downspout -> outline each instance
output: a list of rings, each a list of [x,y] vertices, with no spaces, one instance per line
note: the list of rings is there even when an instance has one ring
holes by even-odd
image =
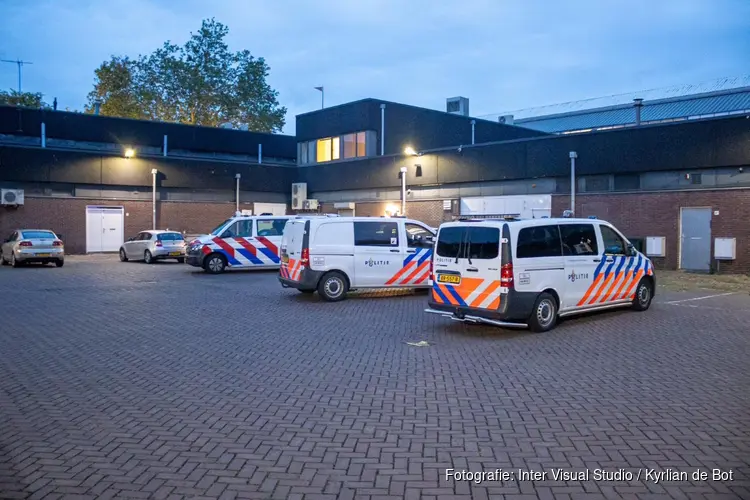
[[[380,104],[381,114],[381,135],[380,139],[381,145],[381,151],[379,155],[384,156],[385,135],[385,112],[386,104]]]
[[[475,128],[476,122],[475,120],[471,120],[471,144],[474,145],[475,143]]]

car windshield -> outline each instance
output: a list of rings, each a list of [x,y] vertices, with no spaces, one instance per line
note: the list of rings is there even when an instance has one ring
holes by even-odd
[[[56,237],[53,232],[47,231],[22,231],[22,237],[25,239],[55,239]]]
[[[228,219],[224,221],[213,230],[212,230],[210,234],[215,236],[220,234],[222,228],[233,219]]]
[[[183,240],[183,236],[179,233],[163,233],[158,235],[158,239],[164,241],[179,241]]]

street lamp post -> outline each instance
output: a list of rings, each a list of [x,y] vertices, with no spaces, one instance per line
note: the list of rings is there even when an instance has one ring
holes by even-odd
[[[156,183],[157,173],[158,173],[157,169],[151,169],[152,177],[152,226],[155,231],[156,228]]]
[[[575,163],[577,158],[577,154],[574,150],[569,153],[570,163],[571,189],[571,196],[570,205],[571,203],[570,209],[573,214],[570,215],[575,216],[575,202],[576,184],[575,167]]]
[[[401,214],[399,215],[405,216],[406,208],[406,178],[407,168],[402,166],[400,170],[401,176]]]
[[[240,183],[241,175],[242,174],[238,173],[235,175],[236,183],[236,211],[239,212],[240,210]]]

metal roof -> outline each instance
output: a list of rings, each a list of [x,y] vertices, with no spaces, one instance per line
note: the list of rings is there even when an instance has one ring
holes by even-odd
[[[632,99],[639,98],[644,99],[641,111],[641,123],[649,123],[682,120],[750,112],[750,74],[749,76],[715,81],[710,84],[700,84],[632,93],[529,109],[488,116],[514,115],[514,124],[549,133],[566,133],[628,126],[635,124],[636,114]],[[685,90],[700,91],[689,95],[682,94],[675,97],[674,94]],[[606,101],[611,105],[605,106],[595,106]]]

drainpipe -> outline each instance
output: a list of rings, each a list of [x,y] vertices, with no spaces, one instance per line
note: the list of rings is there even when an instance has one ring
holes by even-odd
[[[384,155],[385,135],[385,111],[386,105],[384,104],[380,104],[381,114],[381,149],[380,153],[382,157]]]
[[[258,164],[261,164],[262,162],[262,144],[258,144]]]
[[[240,212],[239,204],[240,206],[240,181],[241,175],[242,174],[238,173],[235,175],[236,183],[236,212]]]
[[[636,116],[635,122],[637,127],[641,125],[641,109],[643,105],[643,99],[641,98],[638,98],[634,99],[634,104]]]
[[[405,216],[406,208],[406,184],[407,168],[402,166],[400,170],[401,174],[401,216]]]
[[[575,195],[576,189],[575,162],[578,154],[574,151],[569,152],[570,164],[571,186],[571,206],[572,216],[575,216]]]
[[[163,138],[163,156],[166,157],[168,156],[168,136],[165,134]]]
[[[152,226],[155,231],[156,229],[156,185],[157,169],[151,169],[152,177]]]
[[[476,122],[475,120],[471,120],[471,144],[474,145],[475,143],[475,126]]]
[[[43,121],[41,124],[41,146],[42,148],[46,148],[46,125]]]

